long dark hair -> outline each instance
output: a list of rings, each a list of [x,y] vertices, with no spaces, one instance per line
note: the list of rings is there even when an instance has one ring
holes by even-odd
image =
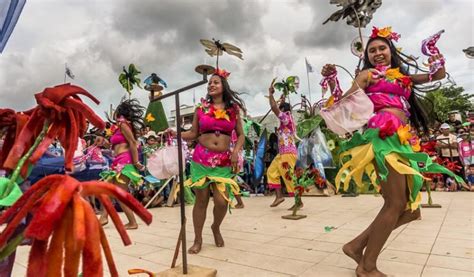
[[[417,86],[413,85],[411,94],[408,100],[410,106],[409,110],[410,114],[410,124],[418,130],[422,129],[425,131],[429,130],[430,118],[429,114],[432,112],[433,108],[426,105],[426,103],[430,103],[430,101],[422,101],[422,99],[427,99],[420,93],[428,91],[426,90],[421,91]],[[385,42],[389,47],[391,54],[391,67],[396,68],[398,67],[401,73],[405,75],[410,75],[409,70],[412,67],[417,70],[426,72],[419,67],[414,59],[410,59],[410,57],[397,50],[393,43],[389,39],[378,37],[369,39],[366,45],[365,52],[363,69],[375,68],[370,62],[368,58],[368,46],[372,41],[379,40]]]
[[[135,136],[139,135],[141,129],[145,127],[144,120],[143,120],[145,112],[145,107],[141,106],[139,101],[136,99],[122,99],[121,103],[117,107],[115,110],[114,115],[115,118],[122,116],[131,123],[132,130]],[[110,119],[108,115],[106,116],[111,123],[116,124],[116,122]]]
[[[282,102],[279,106],[280,111],[285,112],[287,112],[291,111],[291,106],[290,104],[286,102]]]
[[[231,108],[235,104],[242,110],[245,115],[246,113],[246,108],[244,103],[242,99],[239,97],[240,93],[236,92],[231,89],[227,79],[224,78],[218,75],[213,74],[215,75],[212,76],[218,76],[220,79],[222,84],[223,92],[223,102],[225,103],[225,107],[226,109]],[[212,97],[209,95],[207,95],[207,100],[212,103]]]

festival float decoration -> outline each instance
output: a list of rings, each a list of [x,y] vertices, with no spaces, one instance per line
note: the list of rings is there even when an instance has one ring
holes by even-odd
[[[288,215],[282,216],[283,219],[299,220],[307,217],[307,215],[298,215],[297,212],[302,204],[301,198],[304,192],[309,190],[310,187],[314,185],[322,189],[326,187],[326,179],[321,175],[320,170],[312,166],[304,168],[299,166],[297,166],[292,170],[288,163],[284,163],[283,167],[288,170],[284,178],[291,179],[293,180],[295,189],[294,194],[295,203],[292,210],[292,214]]]
[[[299,77],[297,76],[290,76],[285,79],[283,79],[279,82],[274,83],[274,88],[283,93],[284,97],[289,97],[290,93],[297,94],[297,91],[296,91],[299,87]]]
[[[77,86],[65,84],[51,88],[47,88],[42,92],[34,95],[38,104],[35,108],[25,112],[13,115],[11,111],[8,117],[1,121],[10,123],[6,136],[6,140],[1,155],[4,159],[1,166],[12,171],[8,181],[2,180],[1,194],[0,199],[5,199],[13,190],[18,191],[18,184],[27,176],[29,167],[38,161],[54,139],[58,138],[65,151],[65,169],[70,172],[73,167],[73,156],[78,144],[78,137],[82,137],[85,133],[88,119],[93,125],[101,129],[105,128],[105,123],[78,97],[82,94],[98,104],[98,100],[88,92]],[[15,198],[10,200],[14,202]]]
[[[287,97],[289,101],[289,95],[292,94],[297,94],[297,90],[299,87],[300,81],[298,76],[290,76],[286,78],[283,78],[280,82],[276,82],[277,77],[273,79],[270,86],[282,92],[282,94],[278,100],[277,99],[277,104],[281,104],[279,103],[284,102]],[[272,110],[270,108],[265,115],[259,120],[259,124],[262,123]],[[268,96],[264,96],[267,97],[268,99]]]
[[[0,259],[12,260],[17,247],[26,239],[32,241],[27,270],[27,276],[60,276],[62,271],[65,276],[77,276],[79,269],[79,262],[82,255],[82,273],[87,276],[103,276],[101,246],[112,276],[118,275],[106,237],[93,210],[86,198],[88,196],[96,196],[108,211],[125,245],[132,243],[109,197],[117,198],[131,208],[145,223],[150,224],[152,219],[151,214],[127,192],[109,183],[96,181],[82,183],[67,175],[50,175],[37,182],[20,197],[18,185],[28,176],[29,169],[43,154],[54,139],[58,138],[65,150],[65,169],[71,171],[73,155],[78,143],[78,139],[85,134],[87,126],[86,119],[99,129],[105,128],[105,123],[81,100],[80,95],[86,96],[97,104],[100,102],[88,92],[80,87],[68,84],[62,84],[45,90],[35,95],[38,106],[23,113],[16,113],[11,110],[1,110],[0,114],[5,115],[0,122],[1,126],[7,128],[6,145],[1,149],[2,167],[12,171],[8,178],[2,178],[0,191],[3,206],[11,206],[0,217],[0,224],[7,224],[0,234]],[[10,262],[1,272],[10,272],[14,262]]]
[[[205,51],[208,55],[212,57],[216,56],[216,68],[219,68],[219,56],[223,55],[224,52],[228,54],[236,57],[242,60],[243,60],[243,54],[241,49],[240,48],[229,43],[221,43],[220,40],[215,40],[213,37],[212,40],[202,39],[200,41],[201,44],[206,47]]]
[[[155,73],[153,73],[144,80],[145,86],[145,90],[150,91],[150,102],[146,111],[145,117],[144,121],[151,129],[157,133],[167,129],[169,127],[165,112],[161,101],[151,101],[157,96],[161,96],[163,88],[167,88],[167,83]]]
[[[128,67],[128,72],[125,67],[124,65],[123,68],[123,72],[120,74],[118,79],[123,88],[126,90],[129,95],[129,99],[131,96],[131,91],[133,90],[134,86],[141,88],[140,83],[141,81],[139,77],[138,79],[138,74],[142,73],[136,68],[135,64],[130,64]]]
[[[474,46],[471,46],[467,48],[462,50],[465,54],[467,58],[472,59],[474,59]]]
[[[131,241],[109,197],[112,196],[131,208],[146,224],[151,224],[152,216],[131,194],[112,184],[100,181],[80,182],[67,175],[49,175],[36,183],[11,207],[0,217],[0,224],[9,223],[0,235],[0,259],[10,255],[24,239],[31,239],[32,243],[27,268],[27,276],[62,276],[61,272],[66,276],[78,276],[81,256],[82,258],[82,272],[84,276],[103,276],[101,246],[103,250],[111,276],[119,276],[113,259],[111,250],[103,229],[97,218],[93,209],[86,199],[87,196],[96,196],[111,216],[113,222],[124,244],[130,245]],[[26,225],[24,231],[12,238],[13,233],[29,213],[33,217]]]
[[[342,17],[342,19],[346,19],[346,23],[357,28],[359,33],[359,37],[353,40],[351,44],[351,49],[355,48],[360,54],[360,52],[364,53],[364,38],[362,35],[361,28],[365,28],[372,19],[375,12],[382,4],[382,0],[330,0],[330,4],[336,4],[336,6],[341,7],[341,9],[332,14],[330,17],[323,22],[323,25],[331,21],[339,21]],[[353,53],[354,55],[358,56],[359,60],[357,68],[359,69],[363,56]]]
[[[421,50],[423,54],[429,57],[432,57],[440,54],[439,48],[435,45],[441,36],[441,34],[445,32],[444,30],[443,30],[438,31],[438,32],[422,41]],[[443,58],[427,63],[424,65],[429,67],[429,80],[432,81],[432,77],[437,71],[443,67],[445,63],[445,59]]]
[[[382,4],[382,0],[330,0],[330,4],[336,4],[336,6],[341,7],[341,9],[332,14],[332,15],[322,23],[325,24],[330,21],[337,21],[341,19],[346,19],[346,23],[353,26],[358,28],[363,27],[365,28],[367,24],[371,21],[375,12]]]

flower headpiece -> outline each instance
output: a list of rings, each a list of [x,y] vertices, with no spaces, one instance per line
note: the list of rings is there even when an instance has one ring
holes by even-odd
[[[227,71],[223,69],[217,68],[215,72],[214,71],[214,75],[220,76],[221,77],[225,79],[227,79],[230,74],[230,72],[227,72]]]
[[[397,32],[392,32],[392,30],[391,26],[388,26],[380,29],[374,26],[372,30],[372,33],[370,37],[371,38],[381,37],[390,40],[399,41],[397,40],[401,37],[400,34],[396,33]]]

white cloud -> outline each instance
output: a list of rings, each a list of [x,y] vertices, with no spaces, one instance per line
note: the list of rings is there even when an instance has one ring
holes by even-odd
[[[89,90],[101,100],[101,105],[95,108],[101,116],[111,103],[116,106],[124,92],[117,80],[123,66],[134,62],[142,72],[142,80],[154,71],[167,81],[171,90],[199,81],[200,76],[194,72],[194,66],[205,62],[213,64],[214,60],[206,55],[197,39],[214,37],[241,47],[244,52],[244,62],[228,55],[221,58],[221,66],[232,72],[229,82],[234,90],[249,94],[243,96],[251,115],[263,114],[268,110],[267,89],[272,77],[282,78],[289,75],[297,75],[301,78],[300,93],[307,94],[308,89],[304,57],[308,59],[317,71],[309,76],[313,101],[321,98],[319,70],[326,63],[338,63],[353,71],[358,61],[349,51],[349,43],[357,34],[357,30],[343,22],[330,22],[325,25],[320,24],[337,8],[326,1],[244,1],[232,0],[174,1],[170,0],[156,1],[121,1],[30,0],[26,5],[8,44],[0,58],[0,106],[23,110],[34,106],[33,94],[48,86],[62,83],[64,75],[64,63],[68,63],[76,76],[73,82]],[[473,15],[474,4],[470,0],[432,1],[389,1],[385,0],[368,26],[392,25],[394,30],[402,34],[401,45],[407,53],[418,55],[421,40],[442,28],[447,30],[438,43],[447,60],[447,68],[457,83],[469,92],[474,92],[474,82],[473,78],[474,60],[467,59],[461,50],[474,44]],[[136,89],[133,93],[145,106],[147,102],[147,91]],[[193,91],[182,93],[182,103],[192,104]],[[341,72],[340,76],[342,88],[347,88],[351,79]],[[168,112],[174,107],[173,99],[166,99],[163,104]],[[204,96],[206,90],[204,86],[195,89],[196,98]],[[291,102],[296,104],[299,96],[292,96]],[[369,27],[362,32],[371,33]]]

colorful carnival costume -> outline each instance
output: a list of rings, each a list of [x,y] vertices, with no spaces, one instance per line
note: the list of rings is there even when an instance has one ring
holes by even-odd
[[[368,175],[373,183],[378,187],[379,181],[386,181],[389,173],[388,164],[397,172],[406,176],[409,192],[409,198],[406,209],[417,210],[421,200],[420,190],[423,183],[423,172],[438,172],[455,176],[451,171],[440,165],[433,162],[426,153],[414,153],[420,151],[420,141],[412,132],[410,125],[403,122],[394,114],[382,109],[387,108],[394,108],[403,111],[407,117],[411,116],[408,111],[409,105],[407,100],[410,96],[412,84],[411,78],[402,74],[398,68],[379,67],[369,73],[369,80],[375,76],[379,80],[366,88],[366,93],[374,105],[374,114],[368,122],[368,128],[362,134],[358,132],[354,134],[352,138],[341,146],[341,160],[349,158],[343,165],[336,177],[336,186],[340,185],[344,174],[344,190],[347,190],[351,179],[360,187],[364,186],[362,180],[364,173]],[[462,182],[460,178],[456,176],[458,180]]]
[[[143,178],[133,164],[133,161],[131,151],[127,151],[119,154],[115,156],[112,162],[111,170],[105,171],[101,173],[101,177],[105,180],[110,181],[114,179],[120,183],[124,182],[119,178],[123,175],[129,179],[132,185],[137,186],[143,184]],[[110,143],[112,144],[112,148],[116,145],[124,143],[128,143],[125,137],[122,133],[119,127],[115,126],[113,134],[110,138]],[[119,124],[128,124],[125,118],[122,117],[117,120]]]
[[[198,143],[194,150],[191,165],[191,177],[185,182],[185,186],[197,189],[203,189],[214,183],[220,194],[232,205],[231,201],[240,191],[238,184],[234,181],[231,164],[231,151],[217,152],[210,150]],[[239,110],[237,104],[227,110],[217,109],[208,101],[202,99],[196,110],[196,115],[198,118],[200,134],[209,133],[213,133],[218,136],[222,134],[229,136],[231,135],[236,126]],[[227,191],[229,197],[225,196]]]
[[[274,158],[267,170],[268,187],[271,189],[277,189],[281,188],[280,177],[283,178],[287,191],[291,197],[294,195],[294,189],[292,177],[289,172],[293,170],[295,166],[297,158],[297,149],[295,143],[295,126],[291,112],[279,112],[278,118],[280,121],[280,125],[277,131],[278,137],[279,154]]]

